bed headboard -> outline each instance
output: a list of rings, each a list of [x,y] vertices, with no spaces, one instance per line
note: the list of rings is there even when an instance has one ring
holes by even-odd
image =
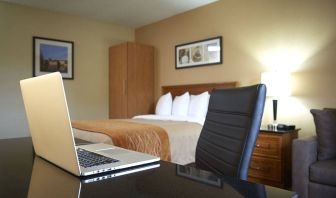
[[[231,88],[237,87],[238,83],[239,82],[233,81],[232,82],[212,83],[198,84],[178,85],[166,86],[162,86],[162,94],[168,93],[170,91],[173,97],[180,95],[181,95],[187,91],[189,91],[190,94],[196,95],[206,91],[209,91],[209,94],[213,89],[218,88],[216,89]]]

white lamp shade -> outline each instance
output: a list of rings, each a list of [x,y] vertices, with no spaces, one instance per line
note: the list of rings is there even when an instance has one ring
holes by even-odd
[[[291,94],[291,78],[290,73],[284,72],[263,72],[261,76],[261,83],[265,84],[267,88],[267,96],[279,97],[292,95]]]

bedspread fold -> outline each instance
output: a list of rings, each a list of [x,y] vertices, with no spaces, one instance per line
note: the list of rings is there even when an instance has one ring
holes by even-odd
[[[72,120],[72,127],[78,129],[87,131],[96,132],[102,133],[108,135],[112,140],[114,145],[120,147],[141,152],[151,154],[157,156],[161,158],[161,160],[170,161],[171,157],[169,141],[168,135],[164,129],[158,126],[150,124],[144,123],[140,123],[122,120]]]

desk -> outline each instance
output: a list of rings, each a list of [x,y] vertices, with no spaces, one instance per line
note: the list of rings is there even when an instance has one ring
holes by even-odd
[[[30,138],[18,138],[12,139],[0,140],[0,197],[25,197],[29,196],[36,197],[116,197],[138,197],[142,198],[147,197],[168,197],[166,198],[181,197],[185,198],[192,197],[286,197],[297,197],[295,193],[277,188],[249,182],[228,177],[223,177],[219,178],[208,172],[199,170],[194,168],[189,169],[172,163],[161,161],[160,167],[139,172],[90,183],[86,183],[78,177],[72,175],[40,158],[34,156],[32,144]],[[42,160],[44,165],[38,168],[36,165],[37,159]],[[37,180],[36,174],[39,176]]]

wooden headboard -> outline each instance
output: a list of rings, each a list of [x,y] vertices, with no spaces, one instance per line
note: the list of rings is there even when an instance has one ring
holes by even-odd
[[[181,95],[187,91],[189,91],[190,94],[196,95],[201,93],[207,91],[210,93],[213,89],[218,88],[216,89],[231,88],[237,87],[238,83],[235,81],[231,82],[213,83],[200,84],[196,84],[180,85],[166,86],[162,86],[162,94],[169,93],[170,91],[173,97],[180,95]]]

